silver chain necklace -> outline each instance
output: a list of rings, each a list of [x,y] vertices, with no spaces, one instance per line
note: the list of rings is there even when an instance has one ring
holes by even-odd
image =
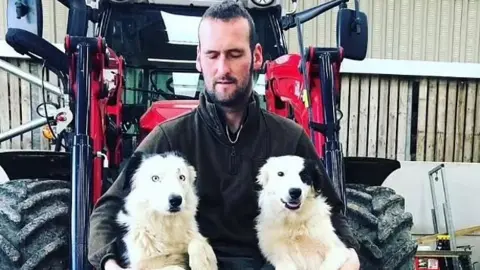
[[[228,125],[226,125],[226,133],[227,137],[230,142],[230,143],[234,144],[238,141],[240,133],[243,127],[243,125],[241,125],[236,135],[236,137],[234,141],[231,139],[228,127]]]

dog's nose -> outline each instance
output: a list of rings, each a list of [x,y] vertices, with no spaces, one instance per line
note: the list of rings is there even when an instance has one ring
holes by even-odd
[[[169,202],[172,207],[177,207],[181,205],[182,201],[182,197],[178,195],[170,195],[169,198]]]
[[[289,194],[292,199],[297,199],[301,196],[302,190],[299,188],[290,188],[289,190]]]

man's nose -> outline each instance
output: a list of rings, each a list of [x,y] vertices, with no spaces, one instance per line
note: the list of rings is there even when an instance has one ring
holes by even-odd
[[[217,65],[217,72],[220,74],[229,74],[231,71],[230,64],[225,57],[222,57],[218,60]]]

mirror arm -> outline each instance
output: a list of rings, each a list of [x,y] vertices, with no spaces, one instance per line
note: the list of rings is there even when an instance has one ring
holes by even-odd
[[[355,22],[354,22],[356,30],[356,33],[359,34],[361,30],[361,28],[360,26],[362,22],[361,22],[359,14],[359,0],[355,0]]]
[[[315,7],[299,12],[292,14],[287,15],[282,17],[281,20],[282,29],[285,31],[296,26],[296,18],[298,18],[298,21],[302,24],[309,21],[314,18],[339,5],[349,1],[347,0],[332,0]]]

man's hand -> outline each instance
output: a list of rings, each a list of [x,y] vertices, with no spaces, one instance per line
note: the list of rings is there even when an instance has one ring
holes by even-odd
[[[114,259],[110,259],[105,263],[104,268],[106,270],[132,270],[129,268],[122,268],[118,265]]]
[[[349,256],[347,260],[344,265],[339,269],[341,270],[359,270],[360,268],[360,264],[358,256],[355,250],[353,249],[349,249],[350,251]]]

